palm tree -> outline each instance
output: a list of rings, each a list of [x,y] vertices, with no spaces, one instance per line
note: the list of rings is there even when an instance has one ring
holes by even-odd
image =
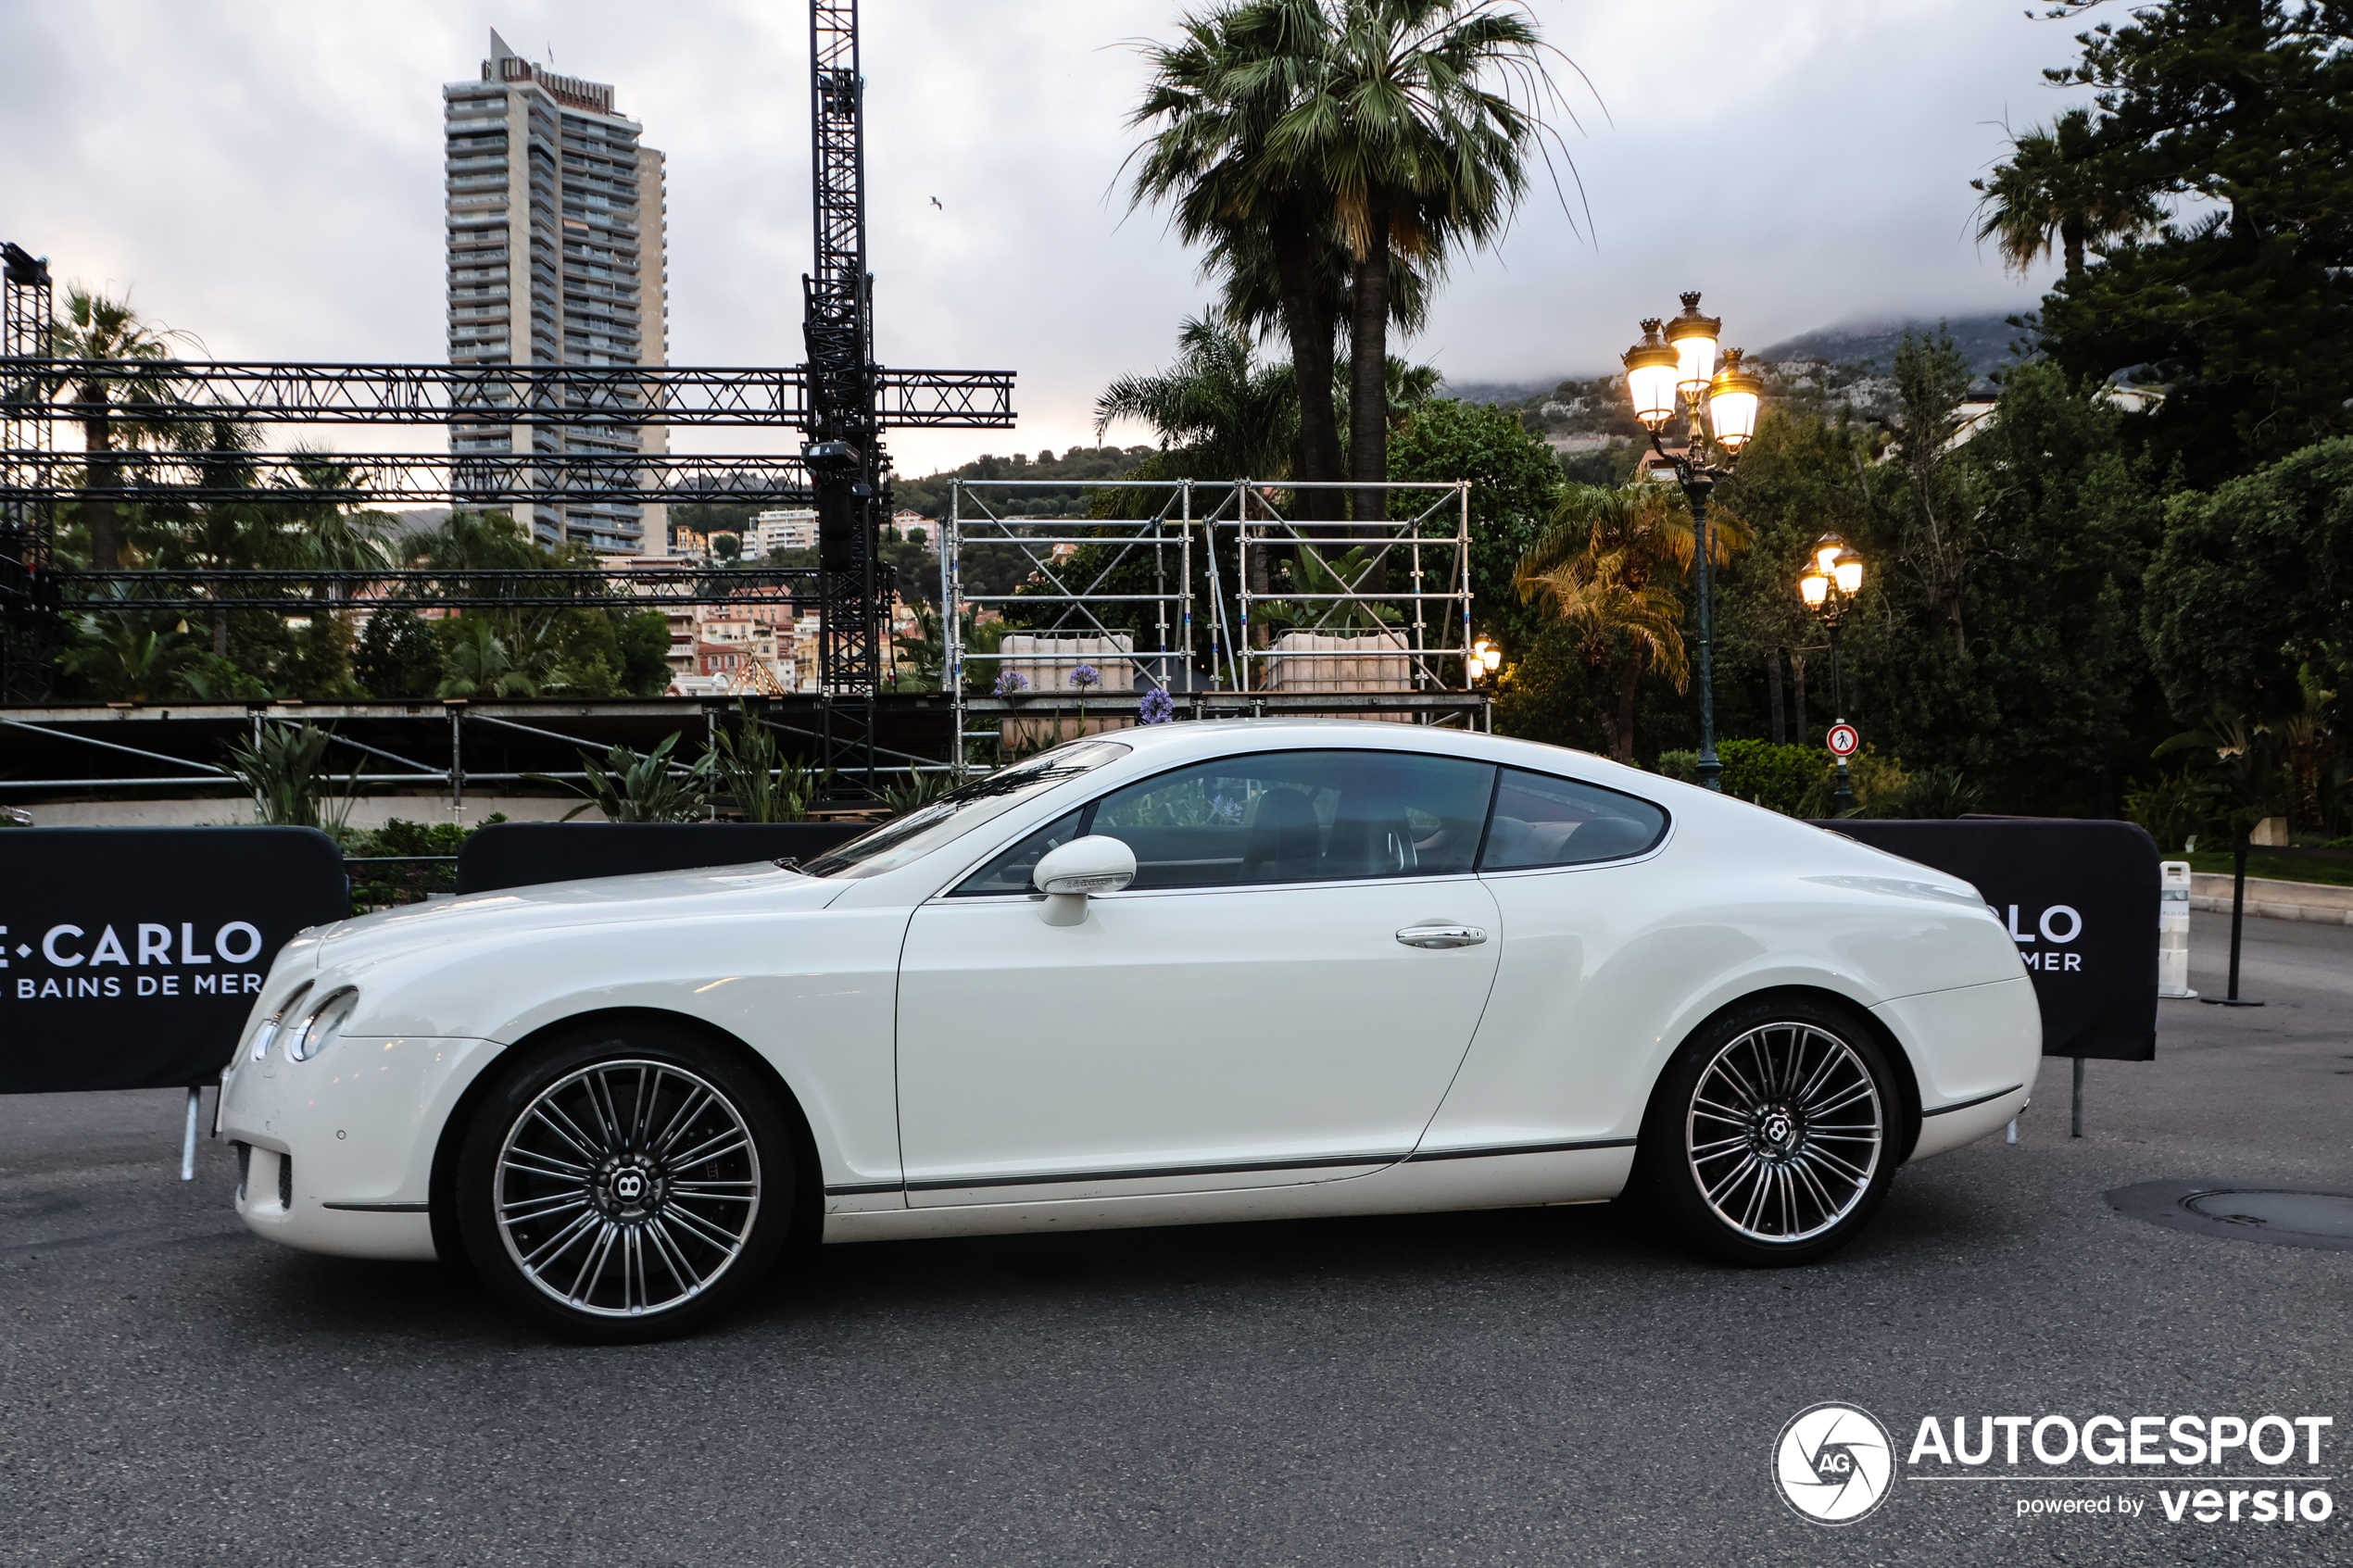
[[[186,335],[144,322],[124,300],[114,299],[78,284],[69,288],[66,319],[50,326],[50,351],[53,358],[82,361],[88,370],[71,377],[72,407],[82,422],[85,447],[85,483],[94,491],[120,484],[120,464],[110,458],[120,435],[133,444],[168,435],[168,427],[141,419],[142,410],[178,398],[178,382],[164,366],[171,358],[170,340]],[[118,569],[121,544],[118,506],[113,499],[92,496],[84,500],[80,510],[90,538],[93,568],[105,571]]]
[[[1697,550],[1692,516],[1680,494],[1669,486],[1640,482],[1611,490],[1570,486],[1556,503],[1550,527],[1516,565],[1516,583],[1523,603],[1550,598],[1560,618],[1578,631],[1579,657],[1595,695],[1613,684],[1605,673],[1622,642],[1629,655],[1616,673],[1614,694],[1598,704],[1612,756],[1630,764],[1634,754],[1633,715],[1637,686],[1645,664],[1666,670],[1680,691],[1688,681],[1680,626],[1684,607],[1666,579],[1688,572]],[[1710,528],[1711,564],[1721,567],[1749,544],[1749,532],[1738,518],[1718,511]]]
[[[1629,765],[1634,761],[1634,706],[1639,679],[1647,662],[1666,671],[1680,693],[1688,685],[1688,664],[1680,628],[1683,608],[1679,597],[1657,582],[1639,582],[1635,554],[1623,547],[1575,558],[1551,570],[1521,580],[1524,598],[1549,597],[1559,618],[1578,633],[1578,648],[1591,686],[1599,687],[1621,641],[1629,652],[1618,671],[1614,702],[1597,703],[1612,757]]]
[[[1190,318],[1180,328],[1178,364],[1170,371],[1117,377],[1097,399],[1095,431],[1099,442],[1111,422],[1128,418],[1149,424],[1169,450],[1154,477],[1244,478],[1274,479],[1287,476],[1296,444],[1301,405],[1293,374],[1288,367],[1258,363],[1244,331]]]
[[[1314,57],[1290,73],[1298,94],[1265,135],[1263,180],[1277,187],[1327,192],[1332,228],[1352,257],[1349,479],[1364,485],[1386,482],[1389,288],[1392,255],[1427,268],[1453,249],[1484,247],[1501,236],[1528,184],[1527,155],[1550,130],[1525,100],[1548,88],[1540,31],[1529,12],[1495,0],[1262,0],[1283,19],[1281,36],[1291,47],[1315,50]],[[1357,491],[1353,511],[1359,522],[1387,516],[1385,494]]]
[[[1972,181],[1971,188],[1981,193],[1979,242],[1994,241],[2007,269],[2022,276],[2051,254],[2055,237],[2060,248],[2067,276],[2073,278],[2083,270],[2087,247],[2144,232],[2160,221],[2163,213],[2145,192],[2119,189],[2112,182],[2112,171],[2098,159],[2096,130],[2088,109],[2079,107],[2061,114],[2049,128],[2034,127],[2012,138],[2012,154],[1987,180]]]
[[[1228,279],[1228,315],[1239,325],[1261,326],[1278,320],[1289,342],[1300,400],[1297,477],[1315,483],[1337,482],[1343,473],[1331,387],[1337,315],[1329,278],[1333,255],[1328,194],[1291,171],[1274,179],[1264,156],[1265,137],[1298,95],[1321,47],[1321,12],[1254,1],[1185,19],[1177,44],[1144,45],[1153,71],[1130,127],[1159,127],[1128,160],[1137,162],[1130,206],[1172,201],[1174,225],[1182,240],[1210,246],[1203,270]],[[1303,492],[1303,517],[1327,516],[1330,492]]]

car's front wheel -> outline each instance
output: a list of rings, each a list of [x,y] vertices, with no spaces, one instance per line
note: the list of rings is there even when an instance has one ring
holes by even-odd
[[[1640,1192],[1689,1242],[1723,1261],[1755,1267],[1809,1262],[1841,1248],[1869,1220],[1892,1181],[1898,1112],[1892,1074],[1878,1042],[1843,1009],[1800,999],[1734,1008],[1698,1031],[1674,1057],[1655,1093],[1636,1160]]]
[[[794,1208],[794,1151],[790,1126],[773,1090],[732,1056],[685,1032],[640,1024],[592,1032],[520,1060],[482,1101],[463,1138],[452,1194],[467,1257],[490,1289],[515,1309],[568,1337],[603,1343],[641,1341],[682,1333],[738,1299],[765,1275],[788,1231]]]

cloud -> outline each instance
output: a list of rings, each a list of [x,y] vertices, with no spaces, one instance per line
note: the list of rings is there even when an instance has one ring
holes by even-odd
[[[475,74],[492,24],[521,52],[617,88],[617,103],[669,157],[673,358],[683,364],[795,362],[810,232],[806,12],[778,0],[658,7],[590,0],[322,6],[266,0],[120,0],[107,6],[11,6],[0,13],[3,236],[51,257],[60,277],[107,281],[220,357],[432,360],[444,357],[439,87]],[[1981,0],[1701,0],[1672,9],[1538,3],[1549,36],[1587,70],[1602,98],[1571,96],[1585,130],[1566,132],[1594,225],[1583,238],[1543,182],[1498,252],[1459,263],[1414,352],[1462,381],[1599,370],[1682,288],[1702,287],[1733,342],[1759,345],[1837,320],[2024,307],[2037,295],[1969,243],[1969,181],[2004,150],[2003,118],[2023,125],[2060,107],[2037,73],[2072,53],[2065,29]],[[1032,451],[1091,440],[1091,398],[1110,376],[1164,363],[1178,321],[1208,299],[1195,264],[1152,211],[1129,216],[1116,182],[1143,64],[1121,41],[1172,32],[1176,0],[891,0],[864,6],[862,64],[869,84],[868,194],[881,358],[891,365],[1018,370],[1016,433],[902,433],[892,442],[903,471],[921,472],[987,449]],[[704,433],[679,444],[702,450],[788,448],[791,433]],[[345,447],[438,445],[438,432],[332,434]]]

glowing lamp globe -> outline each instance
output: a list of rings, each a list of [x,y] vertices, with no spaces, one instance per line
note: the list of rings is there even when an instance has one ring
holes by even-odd
[[[1803,600],[1809,608],[1819,608],[1827,600],[1831,579],[1818,570],[1809,570],[1801,577],[1799,585]]]
[[[1662,322],[1657,319],[1643,320],[1644,339],[1622,356],[1635,417],[1655,432],[1677,413],[1676,389],[1681,364],[1680,354],[1661,336]]]
[[[1677,351],[1678,390],[1694,401],[1706,391],[1715,373],[1720,333],[1720,320],[1701,314],[1698,291],[1680,294],[1683,310],[1665,327],[1664,340]]]
[[[1860,557],[1848,550],[1841,553],[1832,564],[1832,573],[1841,593],[1851,596],[1858,592],[1863,581],[1864,564]]]
[[[1736,348],[1726,353],[1724,368],[1715,375],[1710,385],[1709,410],[1715,439],[1729,451],[1737,454],[1755,434],[1761,408],[1762,383],[1742,365],[1742,351]]]

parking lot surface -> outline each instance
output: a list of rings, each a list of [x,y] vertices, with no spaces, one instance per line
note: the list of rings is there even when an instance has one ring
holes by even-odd
[[[2353,1558],[2353,1253],[2187,1236],[2120,1215],[2102,1194],[2139,1181],[2206,1178],[2353,1192],[2353,929],[2249,921],[2243,987],[2261,1010],[2164,1003],[2158,1061],[2089,1065],[2087,1136],[2068,1137],[2068,1063],[2049,1061],[2016,1146],[1994,1140],[1906,1169],[1873,1229],[1824,1265],[1741,1273],[1694,1261],[1609,1207],[827,1248],[778,1279],[759,1309],[687,1342],[613,1350],[551,1344],[507,1319],[456,1272],[302,1256],[249,1237],[229,1210],[234,1165],[224,1145],[203,1145],[195,1183],[177,1182],[179,1096],[167,1093],[0,1099],[0,1559],[29,1563],[838,1564],[2344,1563]],[[2337,1510],[2325,1523],[2169,1522],[2156,1493],[2185,1485],[2180,1471],[2099,1483],[1900,1478],[1870,1516],[1836,1531],[1800,1519],[1773,1483],[1776,1436],[1800,1410],[1828,1399],[1856,1404],[1886,1424],[1902,1459],[1924,1416],[2233,1414],[2332,1415],[2319,1468]],[[2196,916],[2194,985],[2220,994],[2223,916]],[[2042,1497],[2133,1499],[2142,1511],[2021,1516],[2020,1503]]]

